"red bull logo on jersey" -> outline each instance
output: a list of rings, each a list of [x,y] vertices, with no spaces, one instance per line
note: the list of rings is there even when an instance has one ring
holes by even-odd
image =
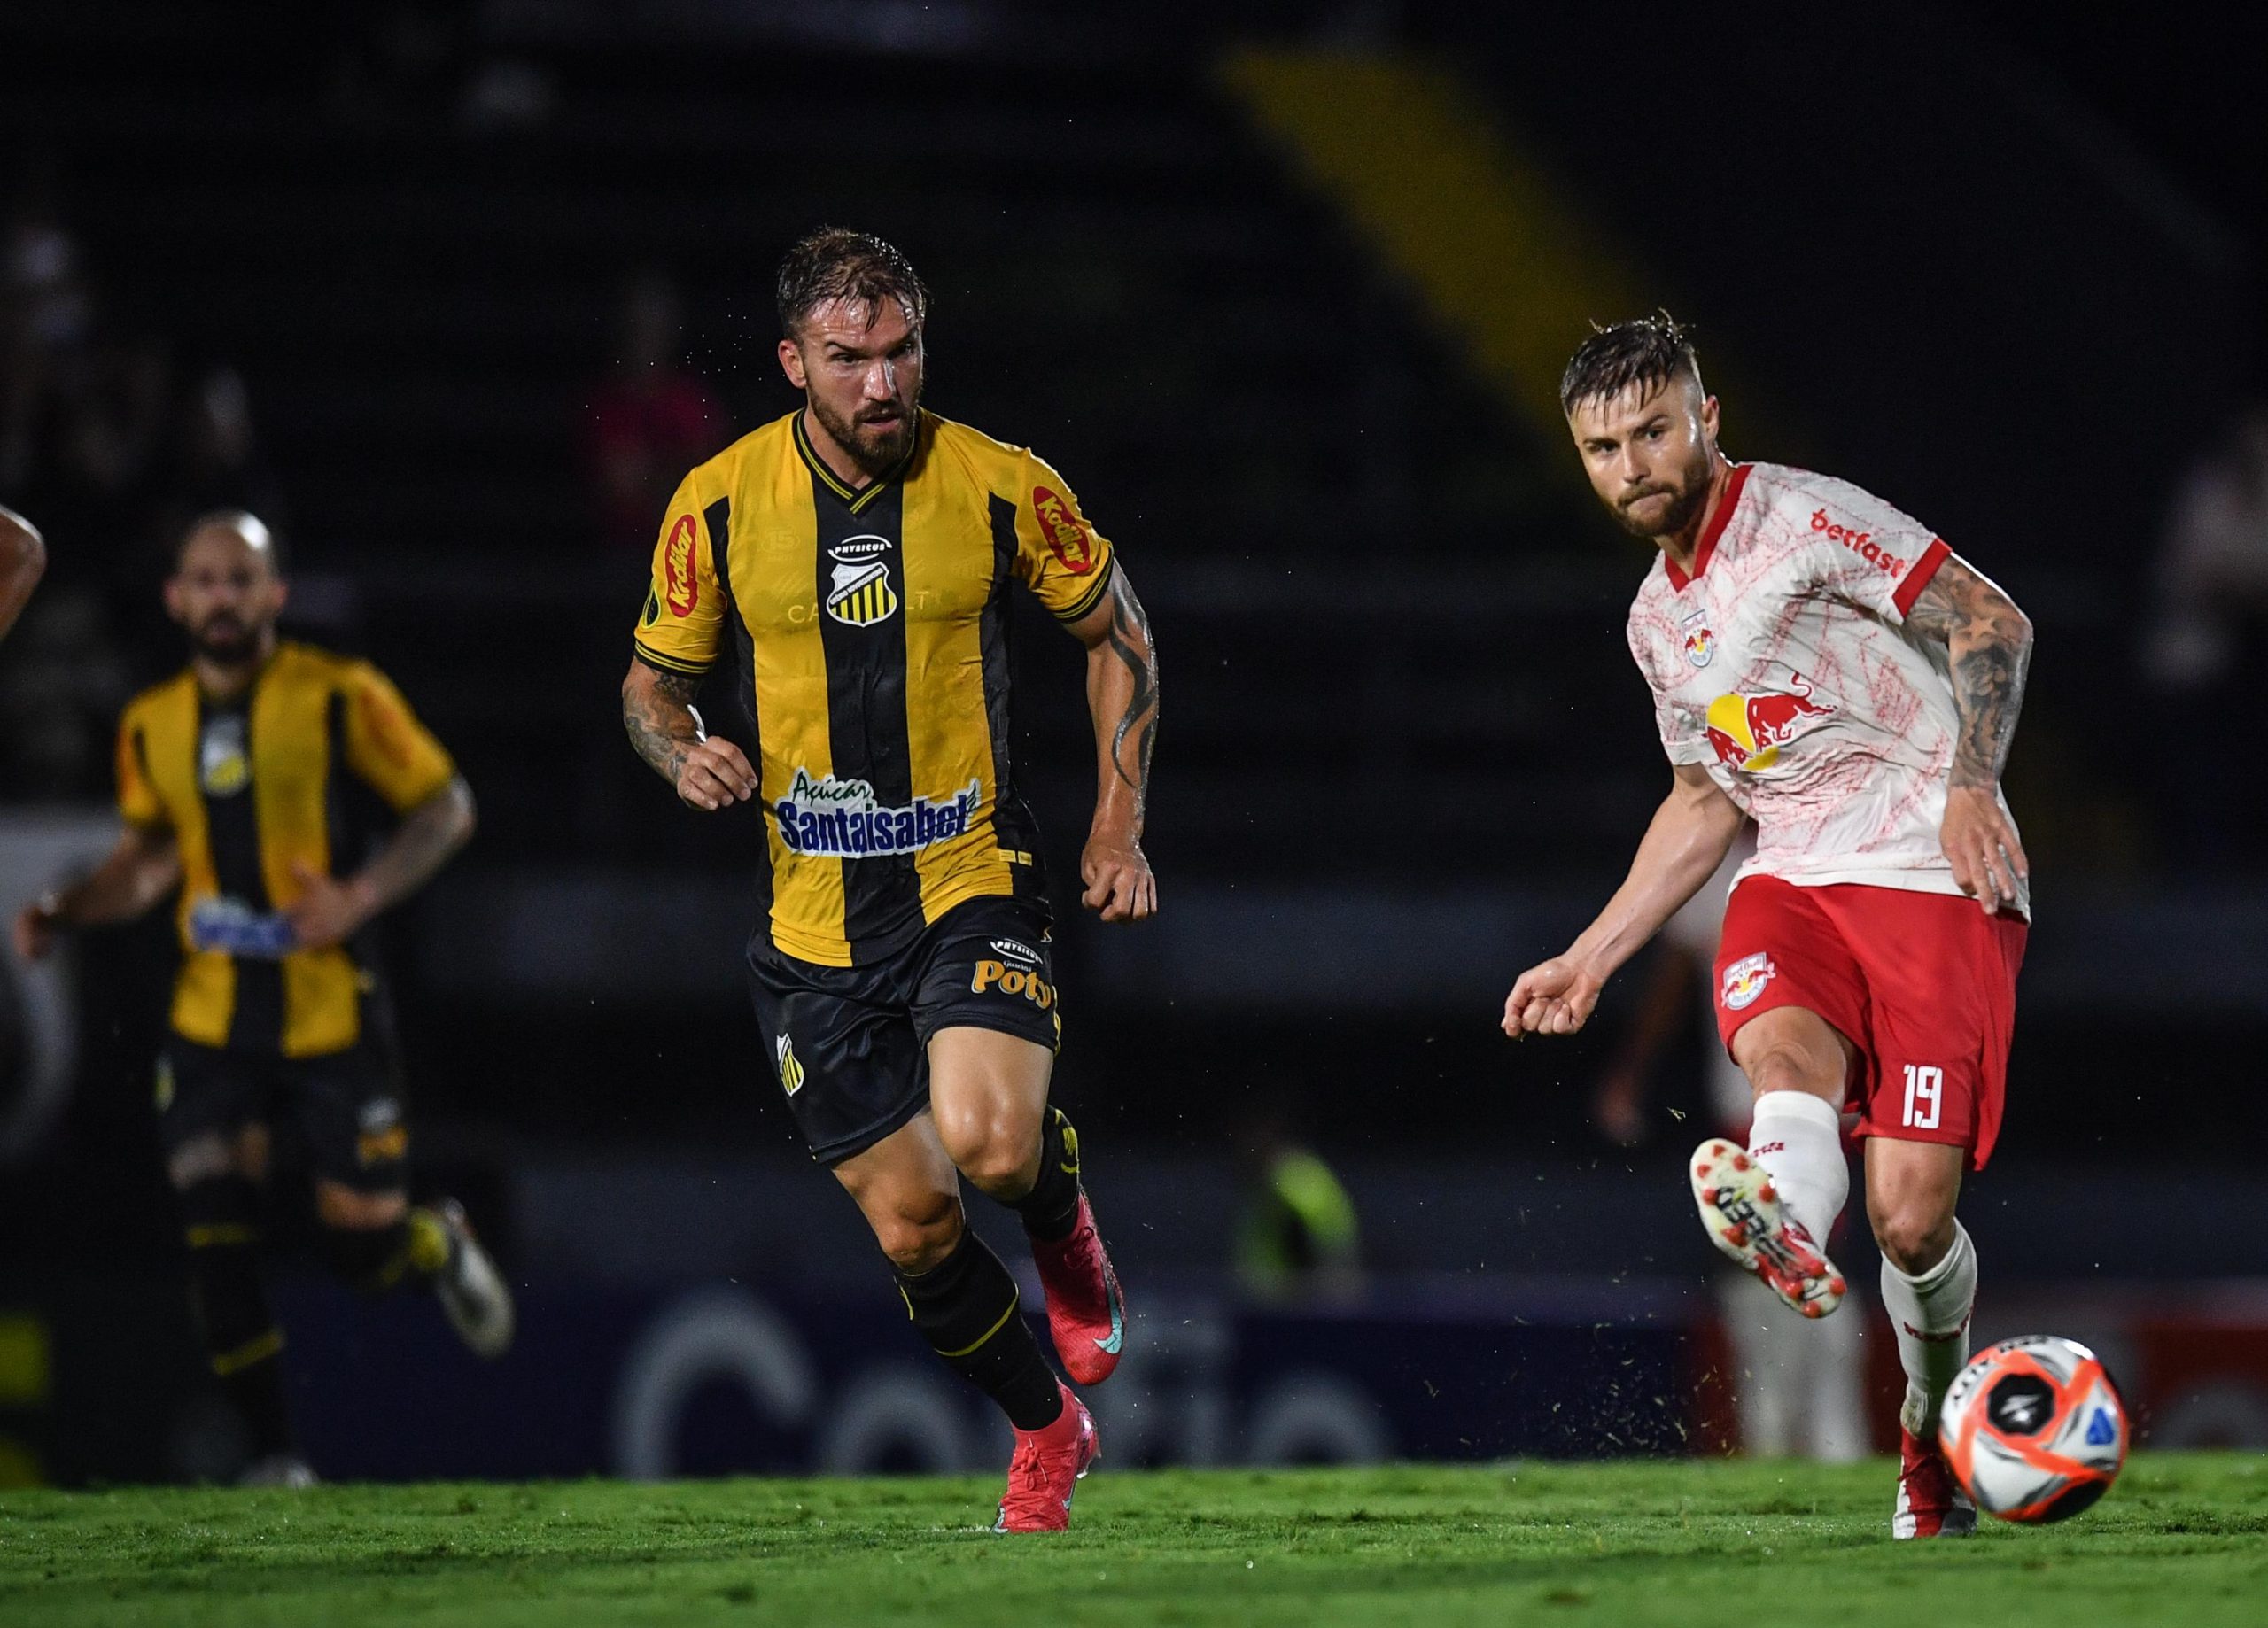
[[[1689,663],[1697,669],[1705,668],[1710,664],[1714,650],[1713,632],[1705,624],[1708,612],[1697,611],[1683,619],[1681,624],[1684,633],[1683,648]]]
[[[1766,953],[1758,953],[1744,957],[1727,966],[1722,975],[1720,998],[1726,1008],[1735,1012],[1744,1010],[1759,998],[1770,981],[1776,975],[1776,966]]]
[[[1745,694],[1736,692],[1720,696],[1709,705],[1706,716],[1706,734],[1720,763],[1747,772],[1759,772],[1777,763],[1780,748],[1836,709],[1810,701],[1811,686],[1798,675],[1790,674],[1792,691]]]
[[[975,779],[949,800],[936,801],[919,796],[903,807],[885,806],[877,802],[872,784],[861,779],[838,779],[831,774],[814,778],[799,766],[788,795],[779,799],[772,808],[784,844],[792,853],[803,856],[858,858],[913,853],[967,833],[983,799],[981,781]]]

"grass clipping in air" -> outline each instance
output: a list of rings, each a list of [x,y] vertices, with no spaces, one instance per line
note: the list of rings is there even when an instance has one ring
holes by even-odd
[[[1069,1534],[1008,1540],[986,1531],[998,1485],[990,1479],[328,1486],[303,1492],[164,1489],[0,1493],[0,1623],[34,1624],[1422,1624],[1571,1622],[1671,1625],[1728,1620],[1866,1624],[2260,1624],[2268,1598],[2268,1458],[2234,1454],[2142,1454],[2095,1512],[2059,1528],[2020,1529],[1992,1522],[1969,1541],[1893,1545],[1887,1533],[1895,1466],[1682,1461],[1323,1471],[1098,1473],[1081,1486]]]

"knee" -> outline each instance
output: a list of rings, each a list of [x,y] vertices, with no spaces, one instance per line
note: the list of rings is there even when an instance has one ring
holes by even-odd
[[[218,1131],[204,1133],[183,1141],[167,1155],[167,1172],[169,1182],[177,1192],[185,1193],[206,1182],[240,1181],[256,1188],[265,1182],[269,1140],[264,1127],[245,1127],[232,1135]]]
[[[1733,1056],[1758,1095],[1776,1091],[1796,1091],[1821,1097],[1834,1105],[1841,1103],[1853,1056],[1848,1043],[1824,1019],[1805,1008],[1788,1006],[1769,1010],[1744,1024],[1733,1037]]]
[[[1885,1259],[1898,1270],[1908,1276],[1918,1276],[1941,1262],[1953,1243],[1954,1224],[1952,1213],[1930,1205],[1912,1203],[1893,1203],[1875,1208],[1870,1217],[1876,1243]]]
[[[983,1107],[940,1116],[937,1127],[941,1143],[955,1167],[980,1189],[996,1197],[1027,1185],[1038,1152],[1040,1128],[1037,1122],[1017,1122],[1022,1117],[989,1105]]]
[[[935,1204],[902,1207],[874,1221],[874,1228],[881,1250],[898,1271],[916,1276],[940,1264],[959,1244],[965,1223],[957,1198],[942,1194]]]
[[[408,1213],[407,1196],[400,1190],[365,1193],[335,1182],[321,1182],[316,1189],[316,1214],[323,1226],[333,1230],[353,1232],[378,1231],[390,1228]]]
[[[1796,1091],[1821,1097],[1832,1104],[1840,1102],[1843,1082],[1843,1060],[1838,1054],[1830,1058],[1795,1041],[1782,1039],[1760,1043],[1741,1061],[1756,1095],[1776,1091]]]

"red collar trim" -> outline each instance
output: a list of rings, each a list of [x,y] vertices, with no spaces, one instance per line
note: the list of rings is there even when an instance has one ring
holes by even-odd
[[[1751,466],[1744,462],[1735,465],[1722,498],[1704,525],[1695,551],[1694,566],[1689,576],[1665,554],[1664,563],[1674,589],[1680,592],[1704,574],[1719,541],[1738,504]]]

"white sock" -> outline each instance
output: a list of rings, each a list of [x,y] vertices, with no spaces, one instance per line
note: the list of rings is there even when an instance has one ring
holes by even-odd
[[[1783,1206],[1822,1248],[1847,1199],[1851,1178],[1841,1140],[1839,1114],[1825,1099],[1801,1091],[1782,1090],[1761,1093],[1756,1097],[1748,1149],[1769,1174]]]
[[[1882,1299],[1898,1341],[1899,1357],[1908,1382],[1900,1420],[1907,1429],[1926,1439],[1933,1430],[1947,1387],[1967,1361],[1969,1349],[1969,1329],[1977,1279],[1977,1257],[1970,1237],[1956,1221],[1954,1243],[1944,1260],[1919,1276],[1908,1276],[1884,1259],[1881,1275]]]

